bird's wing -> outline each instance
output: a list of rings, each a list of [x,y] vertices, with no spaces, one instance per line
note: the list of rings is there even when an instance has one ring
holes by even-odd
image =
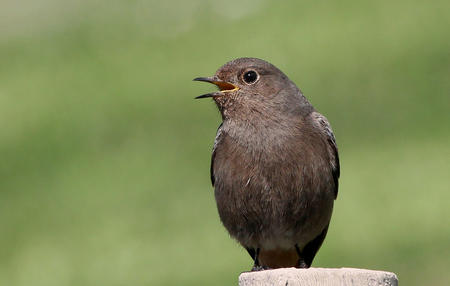
[[[317,127],[321,130],[322,134],[324,134],[327,139],[327,147],[329,155],[330,160],[330,164],[332,168],[332,173],[335,185],[335,195],[337,198],[338,190],[338,179],[340,175],[340,166],[339,161],[338,150],[335,138],[331,127],[326,117],[319,113],[314,111],[311,115],[313,120]]]
[[[214,173],[214,163],[216,151],[219,141],[220,143],[222,132],[222,127],[223,123],[222,122],[218,128],[214,143],[212,153],[211,163],[210,168],[210,174],[212,186],[214,187],[215,180]]]

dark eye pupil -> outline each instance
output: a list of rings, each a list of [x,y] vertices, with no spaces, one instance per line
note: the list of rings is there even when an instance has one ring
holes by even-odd
[[[252,83],[256,81],[257,77],[257,75],[255,71],[249,71],[244,74],[243,78],[246,83]]]

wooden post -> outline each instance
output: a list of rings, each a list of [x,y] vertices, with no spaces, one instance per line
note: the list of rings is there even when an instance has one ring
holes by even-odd
[[[239,277],[239,286],[308,286],[377,286],[398,286],[398,280],[396,275],[390,272],[350,268],[311,268],[307,269],[285,268],[269,270],[262,271],[248,272],[242,273]]]

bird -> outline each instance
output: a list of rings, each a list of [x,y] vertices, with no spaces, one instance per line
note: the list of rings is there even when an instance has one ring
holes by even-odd
[[[247,251],[253,260],[251,271],[290,267],[309,268],[327,233],[333,209],[334,202],[337,197],[340,168],[337,144],[331,127],[326,117],[317,111],[294,83],[280,70],[269,62],[256,58],[239,58],[223,64],[212,77],[198,77],[193,80],[211,83],[218,87],[217,91],[197,96],[196,99],[212,98],[221,114],[222,122],[218,128],[213,146],[210,169],[211,182],[214,188],[214,194],[220,219],[232,238],[236,239]]]

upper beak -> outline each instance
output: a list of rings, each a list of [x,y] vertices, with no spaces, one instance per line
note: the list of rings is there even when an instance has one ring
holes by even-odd
[[[221,80],[214,76],[212,77],[198,77],[192,80],[197,81],[202,81],[211,83],[216,85],[220,90],[218,91],[205,94],[195,97],[195,99],[205,98],[210,97],[215,97],[224,95],[225,92],[230,92],[239,90],[239,87],[236,86],[232,84]]]

